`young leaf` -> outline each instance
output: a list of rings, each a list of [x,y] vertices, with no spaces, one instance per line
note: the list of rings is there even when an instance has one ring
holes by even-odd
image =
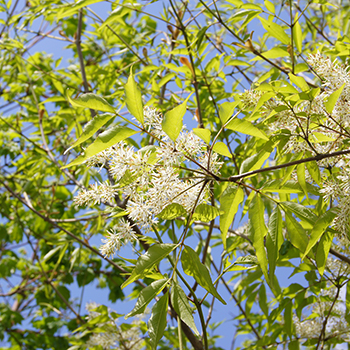
[[[282,202],[281,201],[282,206],[287,209],[294,213],[298,218],[309,224],[311,229],[313,227],[318,218],[310,209],[298,203],[286,201]]]
[[[196,208],[194,213],[192,217],[192,221],[196,221],[209,222],[215,219],[216,217],[220,215],[220,214],[219,210],[215,207],[207,204],[202,203],[204,204],[201,204]]]
[[[299,53],[303,52],[302,51],[302,32],[298,17],[298,13],[294,21],[293,30],[293,39],[296,47]]]
[[[85,150],[83,154],[67,165],[62,168],[63,169],[76,165],[82,164],[84,162],[88,159],[121,141],[137,133],[138,131],[133,130],[127,127],[114,126],[99,135],[93,143]]]
[[[186,109],[187,103],[191,95],[189,95],[184,102],[180,105],[171,110],[165,114],[163,119],[162,126],[163,131],[175,142],[180,133],[181,130],[183,125],[182,120],[186,112]]]
[[[293,75],[292,73],[289,73],[289,77],[292,83],[293,83],[297,86],[303,91],[307,91],[311,89],[303,77]]]
[[[281,42],[286,45],[290,45],[290,38],[287,34],[286,32],[281,26],[274,22],[271,22],[259,16],[259,18],[263,26],[267,32]]]
[[[269,281],[268,273],[267,268],[267,260],[265,248],[264,243],[264,238],[267,232],[265,224],[264,215],[264,204],[258,193],[253,199],[248,210],[249,218],[248,230],[250,239],[251,239],[256,252],[256,255],[263,273],[267,281]]]
[[[228,119],[232,116],[235,109],[239,103],[239,101],[234,101],[236,102],[226,102],[222,103],[219,107],[219,113],[220,119],[223,124],[225,124]]]
[[[210,143],[210,139],[211,133],[209,129],[199,128],[195,128],[191,130],[194,131],[192,132],[206,143],[208,144]]]
[[[274,280],[274,274],[276,266],[276,262],[279,256],[279,251],[281,247],[284,240],[282,232],[282,216],[280,210],[278,206],[276,206],[271,215],[269,220],[268,229],[268,233],[266,239],[266,245],[268,258],[269,268],[269,276],[272,284]]]
[[[305,252],[305,250],[308,244],[308,238],[306,233],[302,226],[300,224],[292,215],[289,211],[285,211],[286,217],[286,221],[288,233],[290,238],[290,242],[291,242],[293,246],[300,250],[301,252]]]
[[[307,247],[302,258],[303,260],[321,237],[322,235],[328,227],[332,222],[336,216],[336,212],[332,209],[330,209],[322,215],[321,216],[316,222],[311,232],[310,239],[308,243]]]
[[[332,233],[328,230],[326,230],[324,234],[323,234],[319,243],[318,244],[316,254],[316,261],[318,270],[321,275],[323,275],[329,252],[330,249],[332,244],[333,238],[333,233]]]
[[[334,107],[340,96],[343,91],[345,84],[343,84],[340,88],[331,94],[328,98],[327,102],[324,103],[326,109],[329,114],[332,114]]]
[[[228,129],[245,134],[257,137],[266,140],[268,140],[268,138],[263,131],[258,128],[248,121],[243,119],[235,118],[233,120],[228,123],[225,127]]]
[[[309,173],[314,181],[320,186],[321,186],[322,182],[320,171],[320,169],[316,161],[311,161],[313,162],[307,162],[306,165]]]
[[[181,261],[184,272],[188,275],[193,277],[197,282],[201,286],[223,303],[225,306],[226,303],[221,297],[218,293],[213,284],[208,270],[205,265],[201,263],[199,258],[195,251],[191,247],[185,246],[181,256]]]
[[[307,185],[305,177],[305,164],[299,164],[297,167],[297,172],[298,182],[304,193],[308,201],[309,199]]]
[[[126,319],[133,316],[137,314],[143,313],[146,307],[155,297],[157,295],[164,289],[167,284],[169,280],[169,279],[165,278],[163,279],[154,281],[148,286],[141,291],[135,306],[133,310],[125,316]]]
[[[171,302],[172,304],[174,309],[179,316],[181,320],[185,323],[193,330],[196,335],[199,335],[199,333],[194,322],[193,313],[192,315],[192,310],[188,302],[186,294],[184,292],[180,286],[175,282],[174,281],[171,290]]]
[[[181,205],[177,203],[174,203],[170,204],[163,209],[162,212],[157,215],[158,218],[165,220],[172,220],[178,217],[186,215],[187,213],[184,207]]]
[[[213,151],[215,151],[217,153],[227,157],[230,158],[232,157],[232,155],[227,146],[224,142],[216,142],[213,147]]]
[[[125,96],[126,96],[125,100],[128,111],[142,124],[144,123],[143,107],[141,93],[134,79],[133,72],[132,73],[132,68],[131,66],[130,73],[126,86],[125,84]]]
[[[79,10],[80,8],[103,1],[101,0],[82,0],[77,2],[72,5],[71,3],[67,4],[67,6],[63,8],[63,12],[57,15],[57,20],[61,19],[68,16],[71,16]]]
[[[223,242],[225,250],[226,248],[226,238],[228,230],[232,223],[236,213],[237,213],[238,207],[244,198],[244,194],[242,188],[231,185],[229,185],[222,194],[220,198],[220,211],[224,212],[220,216],[220,225],[221,235]]]
[[[109,112],[115,114],[115,111],[113,107],[103,98],[93,93],[86,93],[73,100],[68,94],[67,96],[69,101],[72,105],[74,107],[83,107],[105,112]]]
[[[168,308],[168,292],[163,295],[153,307],[151,316],[148,322],[148,332],[151,342],[152,350],[156,350],[159,341],[162,337],[167,324],[166,320]]]
[[[79,139],[74,142],[73,145],[68,148],[64,153],[65,154],[71,149],[79,145],[84,142],[90,138],[104,125],[112,118],[115,116],[113,115],[107,114],[103,114],[101,115],[97,115],[85,125],[83,132]]]
[[[124,288],[131,283],[138,279],[143,277],[153,266],[157,264],[167,256],[175,249],[177,245],[173,244],[155,244],[149,248],[147,252],[139,257],[130,277],[122,284],[121,288]]]

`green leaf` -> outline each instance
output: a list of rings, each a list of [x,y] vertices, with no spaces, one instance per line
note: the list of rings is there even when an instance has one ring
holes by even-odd
[[[168,300],[168,292],[163,295],[153,307],[151,316],[148,322],[148,332],[151,342],[152,350],[156,350],[158,342],[162,337],[167,324]]]
[[[275,8],[274,4],[270,1],[266,0],[264,0],[264,3],[267,10],[274,14],[275,12]]]
[[[222,103],[219,107],[219,116],[222,123],[225,124],[229,118],[233,115],[235,109],[239,103],[239,101],[234,101],[236,102],[226,102]]]
[[[290,336],[292,336],[293,332],[293,315],[292,308],[293,304],[292,300],[289,299],[291,298],[285,298],[288,300],[285,304],[284,317],[283,316],[284,322],[284,324],[283,324],[285,332]]]
[[[303,77],[293,75],[292,73],[289,73],[289,77],[292,83],[293,83],[297,86],[303,91],[307,91],[311,89]]]
[[[170,204],[163,209],[161,213],[158,214],[157,217],[163,220],[172,220],[178,217],[183,216],[187,214],[187,212],[183,206],[177,203],[174,203]]]
[[[226,303],[221,297],[218,293],[212,282],[209,272],[205,265],[201,263],[199,258],[195,251],[191,247],[185,246],[181,256],[181,261],[184,272],[188,275],[193,277],[197,282],[201,286],[223,303],[225,306]]]
[[[115,116],[113,115],[107,114],[103,114],[101,115],[97,115],[85,125],[83,132],[79,139],[74,142],[73,145],[68,148],[64,153],[65,154],[71,149],[79,145],[84,142],[90,138],[104,125],[112,118]]]
[[[285,201],[280,203],[284,208],[289,210],[295,214],[298,218],[306,222],[310,225],[310,228],[312,228],[318,218],[317,215],[313,213],[310,209],[298,203],[287,201]]]
[[[233,120],[228,123],[225,127],[228,129],[245,134],[257,137],[265,140],[269,140],[268,138],[263,131],[258,128],[248,121],[243,119],[235,118]]]
[[[209,222],[213,220],[218,216],[220,215],[220,211],[215,207],[204,203],[197,206],[192,217],[192,221],[196,221]]]
[[[242,163],[240,169],[240,174],[244,173],[258,169],[260,169],[266,160],[270,155],[271,154],[264,149],[262,149],[256,154],[245,159]]]
[[[215,151],[217,153],[227,157],[230,158],[232,157],[232,155],[228,148],[226,144],[222,142],[216,142],[213,147],[213,151]]]
[[[334,107],[340,96],[343,91],[345,84],[343,84],[340,88],[331,94],[328,98],[327,102],[324,103],[326,109],[329,114],[332,114]]]
[[[332,208],[324,213],[315,223],[310,235],[310,239],[308,243],[307,247],[302,258],[303,260],[321,237],[325,231],[332,222],[336,216],[336,211]]]
[[[191,130],[194,131],[192,132],[206,143],[209,144],[210,142],[210,138],[211,134],[210,130],[202,128],[195,128]]]
[[[142,125],[144,122],[143,107],[141,93],[134,79],[133,72],[132,73],[132,68],[131,66],[130,73],[130,74],[127,82],[125,86],[125,101],[127,108],[131,115],[133,115]]]
[[[80,8],[93,4],[103,1],[101,0],[81,0],[79,1],[78,1],[72,5],[71,3],[67,5],[63,8],[63,12],[62,12],[56,16],[56,19],[59,20],[65,17],[71,16],[77,12]]]
[[[163,279],[154,281],[148,286],[142,290],[141,291],[135,306],[133,310],[125,316],[126,319],[130,317],[134,316],[137,314],[143,313],[147,305],[165,288],[169,280],[169,279],[165,278]]]
[[[267,260],[265,248],[264,243],[264,238],[267,232],[265,224],[264,215],[264,204],[258,193],[253,199],[250,205],[248,212],[249,217],[248,228],[249,236],[252,241],[254,247],[256,252],[256,255],[263,273],[267,281],[269,281],[268,273],[267,268]]]
[[[115,111],[113,107],[103,98],[93,93],[86,93],[73,100],[68,94],[67,96],[69,101],[72,105],[74,107],[83,107],[105,112],[109,112],[115,114]]]
[[[220,211],[224,212],[220,216],[220,225],[221,235],[223,242],[224,247],[226,250],[226,239],[228,230],[231,225],[236,214],[239,206],[242,202],[244,198],[244,193],[241,187],[238,187],[233,185],[229,185],[222,194],[220,198]]]
[[[305,252],[305,250],[308,244],[308,238],[306,233],[304,229],[300,224],[292,215],[289,211],[285,211],[286,217],[286,221],[288,233],[290,238],[290,242],[291,242],[293,246],[300,250],[301,252]]]
[[[259,297],[259,305],[261,310],[262,310],[266,317],[268,317],[268,309],[266,293],[266,289],[264,283],[262,283],[258,293]]]
[[[162,123],[162,128],[165,133],[175,142],[180,133],[182,129],[183,125],[182,119],[186,112],[186,109],[187,103],[191,95],[191,93],[182,104],[176,107],[165,114]]]
[[[297,167],[297,174],[298,182],[303,191],[305,196],[306,196],[307,200],[309,200],[307,185],[305,177],[305,164],[299,164]]]
[[[293,30],[293,39],[296,47],[299,53],[302,53],[302,32],[298,17],[298,14],[297,14],[294,21]]]
[[[133,130],[127,127],[114,126],[99,135],[93,143],[85,150],[83,154],[67,165],[62,168],[63,169],[67,168],[72,166],[81,164],[90,158],[99,153],[121,141],[137,133],[138,131]]]
[[[180,286],[174,281],[172,285],[171,292],[171,302],[174,309],[179,316],[181,320],[191,328],[198,337],[199,333],[196,327],[193,316],[192,309],[190,306],[186,295]]]
[[[334,234],[328,230],[326,230],[322,236],[320,241],[318,244],[316,254],[316,261],[318,270],[321,275],[323,275],[329,252],[330,249],[332,244]]]
[[[281,42],[286,45],[290,45],[290,37],[282,27],[276,23],[267,20],[259,16],[259,18],[263,26],[267,32]]]
[[[153,266],[157,264],[166,257],[175,249],[177,245],[173,244],[154,244],[149,248],[147,252],[139,257],[130,277],[122,284],[121,288],[124,288],[136,280],[143,277]]]
[[[278,206],[276,206],[271,215],[269,220],[267,237],[266,238],[266,244],[269,266],[269,276],[271,283],[273,283],[275,274],[276,263],[278,259],[279,255],[279,251],[282,245],[284,240],[282,230],[283,225],[281,212]]]
[[[307,162],[306,165],[309,173],[314,181],[320,186],[322,185],[322,181],[319,167],[316,161],[310,161],[312,162]]]

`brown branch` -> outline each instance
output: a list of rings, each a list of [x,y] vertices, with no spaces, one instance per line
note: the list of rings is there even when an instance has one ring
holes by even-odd
[[[350,154],[350,150],[342,150],[344,151],[339,151],[331,153],[323,154],[319,154],[313,157],[310,157],[290,162],[282,164],[264,168],[259,169],[241,174],[232,176],[227,178],[220,178],[216,180],[219,181],[226,182],[224,181],[232,182],[236,182],[241,179],[244,178],[255,175],[256,174],[270,171],[280,169],[291,166],[309,162],[314,161],[319,161],[325,159],[343,155],[348,154]]]

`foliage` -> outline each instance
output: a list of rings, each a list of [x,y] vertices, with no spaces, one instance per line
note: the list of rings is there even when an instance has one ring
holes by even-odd
[[[0,213],[1,261],[0,337],[5,348],[18,349],[218,349],[220,335],[231,349],[331,349],[350,342],[350,152],[349,3],[340,0],[280,1],[160,1],[142,2],[85,0],[72,2],[44,0],[0,1],[1,88]],[[96,302],[82,305],[82,295],[95,287],[106,289],[111,303],[135,298],[134,308],[124,316]],[[231,335],[221,334],[219,320],[229,324]],[[124,259],[117,252],[125,247],[134,254]],[[63,47],[49,51],[52,42]],[[95,248],[96,236],[103,244]],[[78,288],[80,299],[73,295]]]

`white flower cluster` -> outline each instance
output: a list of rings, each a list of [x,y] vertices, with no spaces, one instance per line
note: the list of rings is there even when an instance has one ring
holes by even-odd
[[[133,241],[138,240],[134,230],[132,228],[131,224],[122,217],[115,226],[114,229],[110,230],[108,233],[107,239],[101,241],[105,244],[100,247],[101,254],[107,257],[113,256],[116,251],[119,250],[122,244],[126,244],[129,241]]]
[[[332,286],[326,290],[322,290],[320,294],[316,299],[315,303],[311,305],[311,310],[310,315],[301,321],[296,315],[293,319],[297,332],[301,338],[305,338],[309,339],[314,338],[316,339],[320,337],[324,325],[324,321],[327,319],[325,334],[325,338],[336,338],[345,342],[350,342],[350,325],[345,318],[345,308],[344,304],[339,297],[335,302],[336,296],[336,287]]]
[[[104,350],[115,349],[119,349],[123,348],[128,349],[138,350],[143,348],[143,340],[140,328],[140,323],[141,319],[135,318],[130,327],[120,328],[111,317],[109,321],[96,324],[100,332],[91,335],[86,344],[86,348],[93,348],[100,345]],[[88,312],[87,320],[91,320],[101,315],[98,311],[93,311],[100,305],[94,302],[92,302],[85,305]]]
[[[320,52],[309,56],[308,63],[313,70],[322,80],[322,88],[318,93],[315,88],[309,96],[314,94],[314,98],[293,102],[293,95],[281,98],[277,95],[263,104],[261,115],[269,120],[268,126],[271,133],[285,133],[289,137],[284,149],[286,153],[309,152],[313,155],[320,154],[326,154],[348,148],[347,145],[350,140],[348,129],[350,125],[350,77],[349,68],[320,54]],[[337,207],[338,213],[333,226],[344,235],[350,233],[350,155],[343,155],[318,161],[318,165],[333,168],[332,175],[323,185],[320,191],[325,200],[332,200],[333,206]],[[247,91],[242,100],[246,105],[255,106],[262,95],[261,91]],[[331,95],[342,87],[340,95],[330,113],[327,109],[327,103]],[[307,177],[306,182],[314,181],[306,170]]]
[[[147,131],[156,141],[156,145],[147,146],[140,150],[136,150],[122,141],[88,160],[86,164],[90,166],[101,166],[105,165],[115,184],[111,185],[107,182],[97,185],[93,185],[91,190],[82,190],[74,200],[77,205],[91,205],[103,203],[112,204],[117,195],[121,194],[128,200],[126,209],[129,217],[140,227],[148,231],[157,220],[156,216],[168,205],[174,203],[180,204],[189,212],[193,210],[196,205],[206,202],[209,192],[209,185],[204,182],[208,175],[218,174],[222,164],[216,152],[207,152],[205,143],[191,131],[188,131],[183,127],[176,141],[172,141],[162,129],[162,116],[154,109],[146,107],[144,111],[144,125]],[[122,242],[131,241],[136,237],[132,229],[124,220],[116,225],[115,231],[110,231],[100,251],[107,256],[111,256],[121,246]],[[181,167],[192,161],[196,168],[193,176],[185,180],[180,177]]]

